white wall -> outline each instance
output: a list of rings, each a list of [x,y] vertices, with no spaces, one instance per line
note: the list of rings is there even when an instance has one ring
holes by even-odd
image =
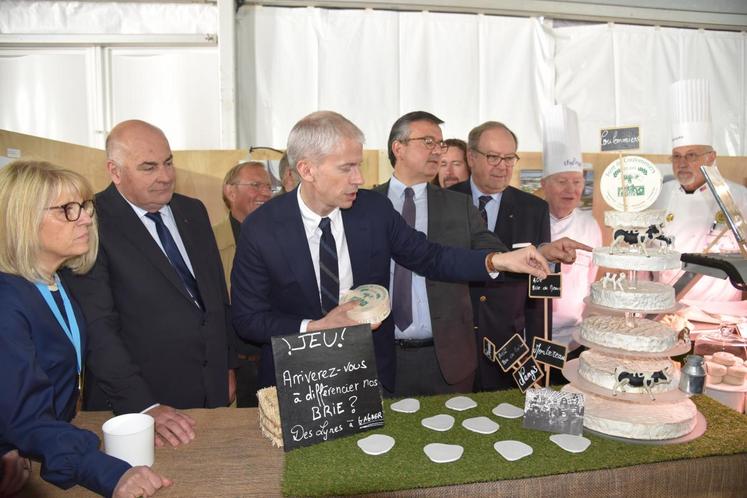
[[[665,153],[669,150],[668,84],[685,76],[710,79],[716,144],[721,155],[747,155],[745,68],[747,61],[746,33],[602,24],[553,26],[549,19],[441,13],[244,6],[236,19],[238,145],[283,148],[289,130],[301,116],[318,109],[334,109],[347,115],[365,131],[369,148],[383,148],[392,122],[401,114],[416,109],[429,110],[445,120],[444,135],[465,137],[470,128],[487,119],[503,120],[519,134],[520,150],[541,150],[541,111],[548,103],[563,102],[579,113],[584,151],[599,151],[598,130],[602,127],[639,124],[642,129],[642,152]],[[164,128],[174,148],[220,148],[226,141],[221,138],[221,98],[220,57],[215,40],[218,6],[209,4],[128,4],[24,1],[0,1],[0,128],[99,147],[107,130],[117,121],[138,116]]]

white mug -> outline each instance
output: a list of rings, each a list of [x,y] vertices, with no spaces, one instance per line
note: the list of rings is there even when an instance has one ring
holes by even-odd
[[[114,417],[103,423],[102,430],[104,435],[105,453],[125,461],[134,466],[144,465],[151,466],[154,462],[154,419],[148,414],[132,413]]]

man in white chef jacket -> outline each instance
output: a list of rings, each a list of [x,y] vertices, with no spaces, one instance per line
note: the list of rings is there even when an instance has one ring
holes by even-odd
[[[681,253],[698,253],[703,251],[714,239],[724,226],[715,223],[719,207],[700,170],[701,165],[711,166],[716,164],[717,153],[713,148],[709,86],[707,80],[680,80],[671,85],[672,155],[672,168],[675,179],[664,184],[661,193],[653,207],[666,209],[668,222],[665,226],[665,235],[674,236],[674,248]],[[729,280],[703,276],[682,298],[689,300],[718,302],[741,300],[743,294],[731,285]],[[747,188],[732,182],[727,182],[736,204],[743,214],[747,214]],[[738,250],[730,230],[709,252],[719,252],[719,249]],[[658,273],[658,280],[673,285],[684,272],[677,270]]]
[[[563,105],[554,105],[544,115],[543,157],[544,167],[541,183],[549,206],[550,216],[551,240],[568,237],[593,247],[602,246],[601,229],[589,210],[582,210],[578,207],[584,187],[584,178],[577,117],[576,113]],[[561,264],[562,298],[552,300],[553,307],[552,322],[553,326],[552,337],[554,341],[569,345],[569,351],[579,346],[571,340],[572,333],[579,326],[584,308],[584,301],[595,278],[597,269],[592,260],[592,253],[578,250],[576,261],[571,265]]]

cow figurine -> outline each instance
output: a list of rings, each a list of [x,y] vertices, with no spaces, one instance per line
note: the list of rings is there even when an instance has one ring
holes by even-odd
[[[638,230],[634,229],[629,230],[623,229],[616,229],[613,234],[613,241],[610,247],[611,251],[619,246],[623,242],[629,245],[635,245],[640,249],[642,253],[648,256],[644,242],[646,239],[646,234],[641,234]]]
[[[651,390],[652,387],[660,383],[667,383],[671,380],[669,375],[671,370],[670,365],[663,370],[650,373],[631,372],[621,371],[619,366],[615,370],[615,376],[616,382],[613,388],[613,396],[617,396],[617,391],[624,392],[624,388],[628,385],[632,387],[643,387],[644,391],[654,400],[656,400]]]
[[[659,253],[672,245],[672,239],[664,235],[661,231],[663,224],[651,225],[643,233],[636,229],[618,229],[613,232],[613,241],[611,245],[611,249],[618,247],[623,241],[627,244],[637,246],[644,255],[649,256],[646,247],[646,242],[656,240],[660,240],[666,244],[659,248]]]
[[[663,223],[658,225],[650,225],[647,230],[645,234],[647,240],[659,240],[665,243],[664,247],[669,248],[672,243],[672,239],[664,235],[661,231],[663,228]]]

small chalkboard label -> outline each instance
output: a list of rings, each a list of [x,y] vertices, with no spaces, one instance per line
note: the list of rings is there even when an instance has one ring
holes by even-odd
[[[365,324],[350,327],[272,337],[272,345],[281,422],[285,451],[322,442],[384,425],[381,394],[377,373],[370,325]]]
[[[522,393],[523,393],[530,387],[541,380],[544,376],[541,368],[534,358],[530,356],[522,363],[518,367],[513,373],[513,377]]]
[[[514,364],[522,358],[525,354],[529,352],[529,349],[523,338],[518,334],[514,334],[495,354],[494,361],[497,361],[500,367],[504,372],[508,372]]]
[[[567,349],[564,345],[537,337],[534,337],[532,345],[532,355],[536,361],[560,369],[564,368],[567,354]]]
[[[640,130],[638,126],[633,127],[627,127],[602,129],[600,133],[601,145],[601,151],[606,152],[624,150],[635,150],[640,148]]]
[[[484,336],[483,341],[483,354],[489,361],[494,362],[496,361],[495,356],[497,351],[496,346],[491,340]]]
[[[535,276],[529,275],[529,282],[528,289],[529,297],[534,298],[549,298],[551,299],[560,298],[562,294],[562,273],[554,273],[552,274],[548,274],[546,278],[542,280]]]

